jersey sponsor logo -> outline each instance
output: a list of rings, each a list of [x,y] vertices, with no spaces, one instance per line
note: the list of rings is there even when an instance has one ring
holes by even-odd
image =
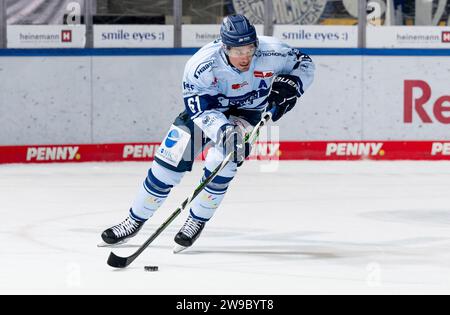
[[[274,74],[274,72],[272,71],[254,71],[254,76],[257,78],[269,78],[273,76]]]
[[[324,11],[328,0],[310,0],[306,1],[288,0],[273,0],[274,12],[274,24],[316,24]],[[265,0],[233,0],[234,9],[237,13],[245,15],[253,24],[264,24],[264,4]]]
[[[442,155],[443,156],[450,156],[450,142],[433,142],[432,145],[431,155],[434,156]]]
[[[238,84],[234,84],[232,85],[232,89],[235,90],[239,89],[248,85],[248,83],[249,82],[245,81],[242,83]]]
[[[211,117],[208,115],[206,115],[202,120],[202,124],[205,125],[209,124],[211,120]]]
[[[252,105],[255,101],[261,98],[266,97],[269,93],[270,89],[260,89],[256,91],[252,91],[241,96],[231,97],[219,96],[217,99],[219,103],[220,103],[222,107],[228,107],[233,106],[237,107],[248,106]]]
[[[383,148],[384,143],[353,143],[328,143],[326,150],[326,156],[376,156],[381,155],[379,156],[384,156],[385,152],[382,148]]]
[[[67,161],[80,160],[81,156],[78,152],[80,148],[77,146],[60,146],[56,147],[28,147],[27,152],[26,161]]]
[[[191,137],[189,133],[180,128],[173,125],[162,144],[158,149],[155,156],[164,162],[175,167],[177,167],[183,158],[184,153],[190,142]]]
[[[204,127],[209,127],[213,125],[217,120],[217,117],[214,115],[207,115],[202,119],[202,123]]]
[[[255,54],[256,57],[269,57],[273,56],[280,57],[287,57],[288,54],[275,51],[275,50],[268,51],[264,51],[258,50]]]
[[[212,68],[213,63],[214,65],[214,60],[210,60],[208,61],[207,61],[200,63],[198,67],[196,68],[194,76],[197,79],[199,79],[200,75],[201,75],[209,69]]]
[[[158,146],[156,145],[124,145],[123,151],[123,155],[122,155],[124,159],[131,158],[153,158],[157,150]]]
[[[183,82],[183,89],[188,91],[191,92],[194,90],[194,85],[192,84],[186,83],[188,82]]]
[[[442,43],[450,43],[450,31],[443,31],[442,34]]]
[[[173,130],[171,130],[166,138],[165,143],[165,144],[167,148],[171,148],[175,146],[180,139],[180,135],[178,131],[175,129]]]

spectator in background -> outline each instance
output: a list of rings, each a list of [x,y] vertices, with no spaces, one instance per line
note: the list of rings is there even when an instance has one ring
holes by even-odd
[[[394,25],[404,25],[404,16],[403,11],[405,7],[405,4],[406,0],[394,0],[394,17],[395,15]]]
[[[23,25],[60,25],[64,24],[64,15],[68,13],[67,9],[68,3],[75,2],[80,4],[80,10],[83,10],[84,2],[86,0],[54,0],[50,1],[46,0],[6,0],[7,22],[8,25],[20,24]]]

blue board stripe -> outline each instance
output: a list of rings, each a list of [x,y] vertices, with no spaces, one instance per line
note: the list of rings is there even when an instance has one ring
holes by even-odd
[[[96,48],[92,49],[0,49],[0,57],[74,57],[111,56],[189,56],[198,51],[198,48]],[[363,49],[355,48],[299,48],[304,52],[313,56],[404,56],[450,56],[450,49],[371,49],[367,48]]]

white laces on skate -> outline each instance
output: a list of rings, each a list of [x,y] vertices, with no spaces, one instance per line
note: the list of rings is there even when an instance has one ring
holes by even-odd
[[[113,233],[119,238],[122,237],[132,234],[139,226],[139,222],[136,221],[129,217],[126,220],[112,228]]]
[[[200,221],[194,220],[190,215],[187,220],[182,229],[182,233],[191,238],[192,238],[195,236],[205,223]]]

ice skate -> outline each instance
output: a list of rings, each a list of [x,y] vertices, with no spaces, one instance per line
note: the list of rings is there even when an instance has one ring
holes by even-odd
[[[175,254],[179,253],[192,246],[197,239],[200,235],[206,223],[195,219],[190,215],[183,226],[175,237],[176,244],[173,250]]]
[[[128,216],[124,221],[119,224],[112,227],[104,231],[101,236],[104,242],[105,242],[105,246],[123,244],[131,238],[135,236],[141,229],[145,223],[145,221],[139,221],[134,219]]]

